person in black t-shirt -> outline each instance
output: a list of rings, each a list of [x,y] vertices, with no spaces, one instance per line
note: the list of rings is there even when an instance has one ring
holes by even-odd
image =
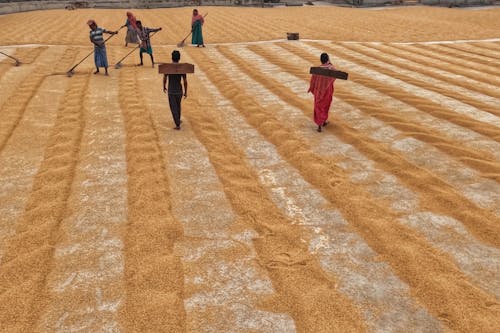
[[[164,74],[163,83],[163,91],[168,94],[169,104],[172,115],[174,121],[176,126],[174,129],[180,130],[181,118],[181,106],[182,96],[187,99],[187,79],[186,74]],[[172,63],[178,63],[180,59],[180,52],[176,50],[172,52]],[[184,90],[181,84],[181,77],[183,82]],[[166,86],[168,80],[168,90]]]

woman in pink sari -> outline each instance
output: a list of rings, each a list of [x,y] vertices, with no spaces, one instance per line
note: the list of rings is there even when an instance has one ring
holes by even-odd
[[[313,74],[311,78],[310,85],[308,92],[311,92],[314,96],[314,121],[318,126],[317,131],[321,132],[324,126],[328,125],[328,117],[333,95],[335,78],[317,75]],[[330,62],[329,57],[327,53],[322,53],[320,57],[321,63],[321,67],[325,67],[331,69],[335,69]]]
[[[204,17],[200,14],[199,14],[197,9],[193,9],[192,24],[192,44],[195,45],[205,47],[203,37],[202,31],[202,27],[204,23]]]

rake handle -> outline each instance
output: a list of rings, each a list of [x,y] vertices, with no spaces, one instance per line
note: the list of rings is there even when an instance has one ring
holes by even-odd
[[[131,54],[137,49],[140,47],[140,44],[137,46],[128,53],[121,59],[114,65],[116,66],[118,65],[121,64],[121,62]],[[156,34],[158,32],[156,31],[152,33],[151,32],[150,38]]]
[[[68,73],[72,72],[75,68],[91,55],[95,52],[94,51],[93,49],[92,52],[91,52],[86,56],[79,62],[69,70],[68,69]],[[105,42],[112,38],[115,34],[112,34],[112,35],[105,39],[104,42]],[[121,30],[123,27],[122,25],[117,31],[117,32]]]
[[[20,63],[20,61],[16,58],[9,55],[5,53],[0,51],[0,54],[4,54],[3,55],[16,61],[16,63]]]

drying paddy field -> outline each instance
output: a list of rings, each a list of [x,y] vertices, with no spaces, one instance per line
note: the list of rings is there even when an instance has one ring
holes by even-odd
[[[145,57],[145,67],[137,67],[138,53],[126,58],[118,70],[112,66],[133,48],[124,46],[124,29],[107,43],[111,76],[93,75],[93,59],[89,56],[68,78],[65,73],[91,51],[86,22],[91,17],[108,30],[117,30],[125,21],[125,10],[38,11],[1,16],[0,50],[21,60],[21,67],[3,56],[0,61],[0,328],[4,332],[500,332],[500,9],[470,10],[418,7],[375,11],[337,7],[242,8],[200,7],[202,13],[209,12],[204,29],[207,48],[183,47],[181,60],[195,64],[195,73],[188,76],[188,97],[183,101],[182,130],[175,131],[160,76]],[[329,125],[319,134],[312,120],[312,96],[307,94],[310,67],[319,64],[320,52],[328,52],[336,68],[349,72],[349,81],[337,80]],[[155,59],[167,63],[178,42],[190,31],[190,8],[133,11],[146,26],[164,28],[152,38]],[[286,32],[300,32],[301,41],[285,41]]]

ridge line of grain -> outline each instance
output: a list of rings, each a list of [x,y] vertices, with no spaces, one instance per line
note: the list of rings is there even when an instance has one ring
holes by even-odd
[[[414,52],[426,56],[430,56],[438,59],[441,61],[453,64],[457,66],[463,66],[464,61],[473,63],[480,68],[474,70],[479,73],[472,74],[474,73],[467,74],[476,79],[476,80],[498,85],[499,79],[497,78],[493,78],[494,82],[488,81],[484,81],[485,79],[480,75],[484,72],[494,76],[497,73],[491,65],[491,64],[478,61],[474,58],[461,53],[456,50],[443,48],[443,45],[436,44],[438,45],[393,45],[398,48],[410,49]],[[464,68],[465,73],[468,73],[467,69],[471,68]]]
[[[479,109],[490,113],[496,116],[500,116],[500,111],[489,104],[481,102],[480,100],[475,98],[466,96],[442,87],[427,83],[420,79],[411,77],[407,74],[398,73],[392,70],[388,69],[372,64],[378,72],[382,73],[421,88],[432,91],[442,95],[456,100]],[[379,54],[375,51],[365,49],[367,46],[359,44],[355,45],[349,44],[344,44],[343,47],[349,50],[360,54],[368,58],[373,58],[380,62],[409,71],[413,71],[444,82],[449,84],[448,80],[453,80],[446,78],[442,78],[440,75],[433,72],[408,63],[409,62],[401,63],[390,63],[386,55]],[[383,53],[383,51],[378,52]]]
[[[182,225],[173,217],[169,197],[169,184],[157,133],[148,110],[137,89],[136,68],[120,71],[119,98],[125,124],[127,172],[128,178],[128,219],[124,237],[126,301],[120,312],[125,329],[132,331],[159,331],[176,332],[185,331],[185,312],[183,306],[183,272],[181,260],[173,255],[174,243],[182,239],[183,235]]]
[[[45,78],[52,71],[50,64],[45,64],[39,66],[26,78],[20,83],[18,88],[15,91],[4,103],[1,107],[2,113],[2,122],[0,122],[0,152],[2,151],[13,132],[24,115],[24,111],[29,102],[35,95],[38,88],[43,82]],[[49,49],[45,54],[50,52]]]
[[[445,96],[462,104],[466,104],[456,97],[451,97],[444,95],[440,92],[436,92],[432,85],[427,86],[422,81],[386,68],[383,66],[372,62],[363,57],[363,54],[359,55],[348,53],[357,47],[335,46],[336,45],[328,46],[311,42],[310,45],[315,45],[321,49],[326,49],[337,54],[341,55],[342,58],[359,66],[362,66],[376,72],[396,79],[410,85]],[[434,105],[436,109],[440,110],[443,114],[447,114],[448,118],[455,120],[455,118],[461,118],[465,121],[472,124],[477,131],[481,130],[486,127],[487,131],[491,131],[490,137],[496,141],[500,141],[498,137],[498,127],[487,122],[473,118],[468,115],[461,114],[456,112],[448,106],[439,104],[439,102],[435,102],[427,97],[420,97],[415,93],[409,93],[392,85],[378,85],[374,84],[376,90],[383,91],[390,96],[398,99],[404,102],[407,97],[415,101],[419,109],[421,104]],[[363,82],[367,82],[367,85],[372,84],[377,81],[368,77],[364,74],[356,73],[356,77],[351,78]],[[488,106],[488,109],[494,112],[489,112],[491,116],[497,116],[494,107]],[[427,108],[424,110],[430,113],[432,110]],[[462,119],[456,119],[457,122]],[[480,112],[484,112],[482,109]],[[362,52],[354,51],[360,53]]]
[[[472,119],[466,116],[458,115],[454,112],[445,108],[441,105],[426,98],[415,95],[406,93],[396,87],[386,86],[381,85],[377,81],[358,73],[350,79],[355,82],[378,91],[409,105],[413,105],[418,109],[435,117],[448,121],[476,132],[498,142],[500,138],[498,134],[498,127]],[[279,43],[279,46],[303,58],[309,59],[311,55],[307,55],[296,47],[288,44]],[[322,45],[322,49],[337,54],[341,54],[343,59],[350,59],[351,57],[340,50]]]
[[[428,75],[437,79],[444,80],[468,90],[477,92],[491,97],[500,98],[500,94],[490,89],[483,88],[472,83],[456,78],[450,78],[443,74],[440,74],[433,71],[424,69],[423,67],[432,68],[459,76],[464,76],[479,83],[484,84],[493,85],[486,80],[482,81],[476,76],[465,68],[455,68],[459,66],[451,64],[453,68],[446,66],[440,65],[441,60],[406,49],[399,47],[396,45],[364,45],[366,46],[384,53],[398,57],[402,57],[416,63],[410,67],[419,67],[419,72],[424,72]],[[427,59],[421,59],[418,57],[424,57]],[[401,56],[401,53],[406,53],[405,55]],[[500,81],[498,83],[500,86]]]
[[[491,63],[489,60],[482,58],[488,58],[492,60],[492,61],[496,60],[500,60],[500,57],[496,57],[491,53],[487,55],[483,53],[479,53],[479,51],[475,51],[469,48],[468,49],[469,44],[463,44],[463,43],[459,45],[455,44],[444,44],[440,45],[444,47],[455,51],[458,53],[463,54],[467,57],[468,57],[472,58],[481,63],[488,65]]]
[[[74,170],[78,162],[79,147],[85,122],[85,111],[81,103],[83,96],[82,92],[87,90],[89,79],[88,75],[73,78],[65,94],[65,98],[58,111],[56,120],[39,170],[33,182],[33,189],[23,215],[19,220],[16,228],[17,233],[7,241],[5,255],[0,268],[0,321],[5,329],[9,326],[12,330],[33,331],[37,322],[38,317],[45,306],[47,298],[43,296],[47,276],[53,266],[53,253],[58,240],[59,226],[66,212],[66,202],[70,193],[74,174]]]
[[[459,86],[471,92],[470,85],[461,83],[461,81],[444,77],[441,75],[432,71],[407,62],[401,63],[400,62],[392,63],[387,59],[387,55],[382,55],[383,51],[374,47],[373,48],[367,45],[356,45],[342,45],[346,48],[363,55],[369,58],[373,58],[379,61],[393,66],[399,68],[423,74],[448,84]],[[447,97],[455,99],[469,105],[497,116],[500,116],[500,110],[487,103],[482,102],[478,99],[461,94],[442,87],[427,83],[420,79],[410,77],[408,74],[396,73],[398,75],[393,75],[394,71],[390,71],[389,74],[383,73],[427,90],[433,91]],[[491,91],[492,97],[499,98],[500,94]],[[473,88],[472,91],[477,91],[482,94],[487,94],[480,90],[482,89]],[[398,58],[412,61],[407,57],[397,55]]]
[[[381,109],[375,105],[370,104],[358,96],[344,89],[337,89],[334,95],[339,97],[345,102],[357,108],[364,113],[374,118],[382,121],[399,130],[408,137],[413,137],[429,144],[459,160],[470,167],[479,171],[485,173],[485,177],[492,178],[496,180],[500,175],[495,174],[491,175],[491,168],[499,169],[500,165],[490,152],[485,151],[477,152],[476,148],[465,147],[448,138],[445,138],[439,133],[434,130],[421,127],[408,122],[408,118],[401,119],[396,111],[389,108]],[[274,64],[281,67],[280,62],[272,58],[266,50],[258,46],[251,46],[249,49],[264,57]],[[261,83],[270,87],[267,81],[273,81],[273,79],[268,78],[257,72],[253,72],[245,71],[251,76]],[[294,68],[292,74],[306,81],[311,77],[307,72]],[[311,103],[308,101],[303,101],[296,105],[299,109],[306,110],[311,109]],[[307,57],[306,60],[313,61],[313,57],[304,54],[300,54],[301,57]],[[237,64],[242,68],[248,65],[241,61]],[[283,99],[288,101],[288,97]]]

